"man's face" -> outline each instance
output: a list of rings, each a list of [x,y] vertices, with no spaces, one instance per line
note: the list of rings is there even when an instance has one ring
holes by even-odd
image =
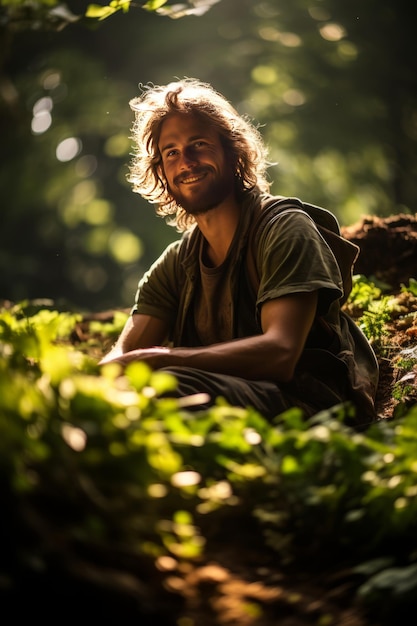
[[[199,118],[191,114],[173,114],[168,116],[162,124],[158,147],[162,157],[162,165],[170,193],[177,203],[183,207],[185,211],[193,215],[202,214],[216,207],[234,193],[234,174],[232,164],[228,162],[218,133],[206,123]]]

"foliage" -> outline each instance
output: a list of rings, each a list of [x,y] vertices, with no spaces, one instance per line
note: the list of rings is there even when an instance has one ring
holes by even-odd
[[[210,7],[221,0],[187,0],[182,3],[168,4],[168,0],[149,0],[142,4],[142,8],[148,11],[154,11],[159,14],[164,16],[168,16],[175,19],[191,15],[202,15],[210,9]],[[94,18],[101,20],[108,18],[121,9],[125,13],[133,6],[137,6],[136,3],[132,3],[131,0],[112,0],[109,5],[105,6],[93,4],[89,5],[85,14],[87,18]]]
[[[93,4],[88,5],[87,9],[85,14],[87,18],[95,18],[99,20],[105,19],[112,15],[120,10],[126,12],[130,9],[131,0],[113,0],[110,4],[106,6]],[[165,1],[163,0],[162,5]]]
[[[59,31],[68,25],[77,22],[81,17],[73,13],[66,3],[55,0],[2,0],[0,11],[0,15],[3,27],[5,25],[10,29],[14,31],[29,30],[54,30]]]
[[[393,603],[416,590],[414,573],[404,589],[404,578],[416,569],[416,505],[417,405],[408,408],[397,422],[380,421],[365,432],[354,432],[343,421],[353,409],[341,405],[306,422],[298,409],[289,410],[270,423],[255,411],[230,407],[222,402],[208,411],[192,412],[192,398],[180,401],[163,396],[176,385],[175,380],[135,362],[123,372],[114,364],[100,368],[90,354],[89,342],[79,345],[71,338],[80,316],[23,303],[0,311],[0,419],[1,441],[0,482],[6,489],[10,520],[26,511],[16,528],[8,528],[3,537],[14,535],[0,573],[3,588],[13,588],[14,577],[34,567],[48,568],[50,551],[65,554],[65,547],[74,544],[104,546],[110,541],[114,549],[129,549],[132,555],[169,556],[183,561],[204,554],[207,532],[216,516],[258,519],[265,542],[284,562],[318,558],[323,562],[347,559],[357,567],[361,599],[376,610],[389,585]],[[121,322],[122,316],[114,324],[102,323],[101,334],[113,336]],[[54,527],[65,542],[53,543]],[[42,517],[45,524],[33,521]]]
[[[408,286],[404,285],[401,286],[401,291],[406,293],[409,292],[413,294],[415,296],[417,296],[417,280],[413,278],[409,278],[409,284]]]
[[[107,5],[90,3],[85,8],[80,8],[77,14],[66,3],[59,0],[2,0],[2,17],[4,22],[10,28],[16,30],[25,30],[29,29],[42,30],[49,29],[60,30],[85,18],[96,21],[101,21],[110,17],[119,12],[126,13],[132,8],[141,8],[147,11],[170,17],[174,19],[190,15],[202,15],[220,0],[186,0],[182,3],[168,4],[168,0],[149,0],[141,3],[130,0],[112,0]]]
[[[154,216],[154,208],[132,193],[126,178],[131,149],[129,135],[132,122],[128,101],[138,93],[138,83],[164,84],[177,76],[194,76],[211,83],[260,127],[270,150],[272,192],[297,197],[330,208],[345,225],[365,214],[388,215],[397,212],[414,212],[416,195],[414,135],[415,85],[413,24],[401,2],[381,8],[378,2],[323,0],[316,6],[304,0],[283,3],[255,0],[156,2],[92,2],[48,0],[3,0],[0,10],[0,160],[0,186],[3,200],[0,239],[0,296],[16,302],[27,298],[48,297],[68,308],[95,310],[131,306],[137,283],[147,268],[177,233]],[[97,17],[85,17],[87,9],[95,3]]]
[[[361,313],[358,324],[369,340],[382,357],[384,347],[384,339],[387,334],[387,323],[392,319],[392,314],[396,309],[396,298],[382,294],[388,287],[387,285],[377,284],[377,282],[362,275],[354,275],[352,290],[347,301],[346,308],[352,310],[356,310],[356,315],[358,315],[358,309]]]
[[[356,318],[358,324],[373,346],[380,360],[385,359],[391,362],[393,371],[394,381],[392,385],[391,394],[394,405],[393,415],[398,418],[407,413],[409,406],[415,404],[416,394],[417,350],[413,347],[407,347],[401,350],[399,346],[392,346],[389,341],[390,327],[394,322],[405,331],[412,339],[416,334],[416,312],[409,312],[407,306],[404,311],[403,302],[404,298],[412,300],[416,298],[416,282],[415,278],[410,278],[408,286],[402,284],[400,291],[397,295],[387,295],[390,286],[362,275],[354,275],[353,280],[353,288],[345,306],[347,312]]]
[[[363,311],[368,310],[372,302],[377,301],[381,297],[382,291],[381,287],[372,280],[363,275],[358,274],[353,276],[352,283],[352,289],[348,299],[349,304],[356,306]]]

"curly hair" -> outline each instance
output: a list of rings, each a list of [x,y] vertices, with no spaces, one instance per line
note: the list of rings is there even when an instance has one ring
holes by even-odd
[[[266,176],[267,166],[267,150],[258,129],[244,116],[240,115],[230,103],[210,85],[193,78],[186,78],[165,86],[141,85],[142,95],[131,100],[129,105],[136,115],[132,128],[132,138],[134,142],[134,151],[128,177],[134,191],[152,203],[157,204],[156,214],[167,217],[172,216],[170,224],[176,226],[180,232],[194,225],[195,219],[178,204],[170,194],[162,165],[162,160],[158,145],[162,124],[168,115],[174,113],[192,113],[211,125],[216,129],[226,153],[235,165],[236,193],[239,195],[246,190],[257,188],[261,192],[268,193],[270,186]]]

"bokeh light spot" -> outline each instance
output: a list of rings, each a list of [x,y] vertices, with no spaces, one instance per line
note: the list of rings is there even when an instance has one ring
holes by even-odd
[[[70,161],[74,158],[80,153],[82,148],[82,144],[81,140],[75,137],[70,137],[65,139],[59,143],[56,149],[56,157],[59,161],[64,162]]]
[[[259,84],[266,85],[271,85],[276,81],[277,77],[276,70],[274,67],[261,65],[263,66],[258,66],[253,69],[251,74],[254,81]]]
[[[118,229],[112,233],[109,242],[110,253],[117,262],[124,264],[135,262],[142,256],[142,245],[138,237],[128,230]]]
[[[31,129],[33,134],[41,134],[48,130],[52,122],[52,118],[50,112],[46,110],[43,110],[33,116],[31,124]]]
[[[340,25],[336,23],[328,23],[320,28],[320,34],[322,38],[328,41],[338,41],[342,39],[346,34],[345,29]]]

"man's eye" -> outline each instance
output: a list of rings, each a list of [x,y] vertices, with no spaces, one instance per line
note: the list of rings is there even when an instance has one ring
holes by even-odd
[[[168,152],[167,150],[166,156],[169,157],[175,156],[175,155],[177,151],[175,150],[169,150]]]

